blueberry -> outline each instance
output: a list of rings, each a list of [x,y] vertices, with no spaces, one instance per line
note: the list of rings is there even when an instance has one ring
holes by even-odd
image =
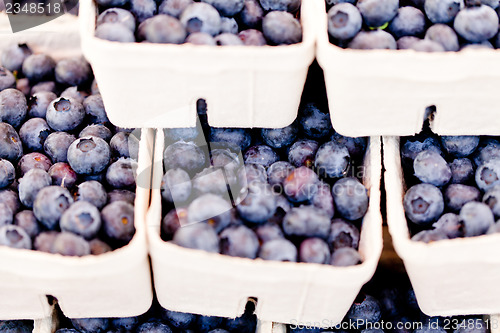
[[[219,329],[215,329],[208,332],[209,333],[229,333],[229,331],[227,331],[224,329],[217,328]]]
[[[196,327],[197,327],[200,333],[206,333],[221,326],[222,324],[223,318],[219,317],[209,316],[203,316],[199,315],[196,322]]]
[[[500,3],[499,0],[481,0],[480,2],[485,5],[487,5],[493,8],[494,9],[498,8]]]
[[[423,34],[425,30],[425,17],[423,13],[418,9],[414,7],[410,6],[406,6],[398,9],[398,13],[390,23],[388,28],[391,33],[397,38],[404,36],[419,36]]]
[[[108,238],[121,243],[127,243],[132,239],[135,232],[134,219],[134,206],[124,201],[115,201],[107,205],[102,209],[101,214],[103,229]]]
[[[269,146],[273,148],[278,149],[289,147],[295,140],[298,134],[298,127],[294,123],[286,127],[274,129],[261,129],[261,135],[265,143]]]
[[[331,140],[343,145],[348,149],[351,159],[358,160],[364,157],[367,145],[367,137],[355,137],[357,138],[343,136],[337,133],[334,133],[331,138]]]
[[[358,248],[360,237],[360,233],[356,226],[351,223],[344,221],[340,219],[335,219],[331,225],[331,230],[328,239],[329,244],[333,251],[345,247],[350,247],[356,249]]]
[[[134,32],[136,26],[135,19],[131,12],[127,10],[120,8],[109,8],[104,11],[98,16],[96,25],[98,26],[105,23],[119,23],[130,29],[131,32]]]
[[[60,226],[62,231],[69,231],[81,236],[88,240],[94,238],[97,234],[101,226],[101,220],[99,211],[95,206],[88,202],[84,201],[77,201],[69,206],[67,210],[61,215]]]
[[[101,95],[91,95],[84,100],[83,105],[85,112],[89,119],[90,123],[101,124],[108,123],[109,121],[104,106]]]
[[[139,317],[125,317],[121,318],[114,318],[110,319],[110,322],[111,326],[117,329],[127,331],[133,331],[139,324]]]
[[[157,12],[157,8],[156,1],[154,0],[130,0],[130,10],[134,15],[136,18],[138,22],[142,22],[149,18],[153,17]]]
[[[48,186],[41,189],[36,196],[33,206],[33,211],[38,221],[44,225],[47,229],[51,230],[55,229],[63,213],[73,202],[73,198],[67,189],[59,186]]]
[[[220,241],[221,253],[224,254],[237,257],[249,258],[252,259],[256,258],[259,248],[259,242],[257,237],[255,233],[250,229],[242,225],[237,226],[231,226],[223,230],[220,235]]]
[[[295,44],[302,41],[302,30],[300,22],[290,13],[282,11],[272,11],[265,15],[262,21],[262,30],[265,37],[271,45]]]
[[[312,206],[293,207],[284,217],[282,226],[285,234],[289,236],[310,237],[319,237],[325,239],[327,238],[330,232],[330,218]]]
[[[459,45],[458,36],[452,28],[445,24],[435,24],[429,28],[425,34],[425,38],[438,43],[441,44],[445,51],[459,51]]]
[[[446,237],[451,239],[464,236],[463,229],[463,225],[460,220],[458,215],[451,213],[446,213],[441,216],[437,222],[432,225],[435,230],[438,230],[443,233]],[[433,234],[425,236],[426,238],[430,236],[435,238],[436,234],[432,235]]]
[[[126,188],[135,188],[135,178],[137,167],[137,162],[130,158],[119,158],[118,160],[110,164],[107,170],[106,174],[106,178],[107,182],[111,187],[119,189]]]
[[[248,29],[241,31],[238,35],[239,39],[240,38],[244,45],[249,46],[262,46],[267,45],[267,42],[263,34],[263,33],[258,30],[254,29]],[[267,141],[265,142],[269,145],[270,145]]]
[[[417,328],[412,332],[415,333],[443,333],[447,332],[443,327],[439,326],[436,327],[427,323],[427,324]]]
[[[424,6],[426,15],[432,23],[443,23],[445,24],[453,22],[456,16],[459,12],[464,6],[464,0],[425,0]]]
[[[164,166],[166,170],[171,169],[181,168],[188,172],[195,172],[199,170],[205,165],[206,161],[205,155],[203,151],[197,146],[193,143],[180,142],[176,142],[165,149],[163,157]]]
[[[32,54],[31,49],[25,44],[11,44],[4,49],[1,56],[1,61],[0,61],[5,68],[10,71],[21,71],[23,63],[26,58]],[[0,87],[0,90],[5,89]]]
[[[259,253],[259,258],[266,260],[296,262],[298,257],[297,248],[289,240],[283,239],[275,239],[264,243],[261,247]]]
[[[1,91],[5,89],[16,88],[16,79],[15,77],[9,70],[5,68],[0,66],[0,91]]]
[[[68,162],[75,172],[79,174],[94,175],[103,171],[108,165],[110,161],[110,147],[106,142],[100,138],[90,136],[77,139],[68,147],[67,156]]]
[[[222,16],[231,17],[233,16],[242,10],[244,5],[244,0],[201,0],[204,2],[209,4],[218,10],[219,12]]]
[[[159,322],[147,322],[142,324],[137,328],[136,333],[172,333],[172,331],[169,326],[166,325]]]
[[[53,81],[42,81],[32,86],[30,94],[33,95],[37,94],[41,92],[51,92],[55,94],[57,91],[56,83]]]
[[[474,177],[474,167],[470,159],[466,158],[457,158],[452,161],[449,165],[452,173],[452,177],[450,183],[455,184],[462,183],[462,184],[470,182]]]
[[[243,219],[251,223],[264,223],[273,216],[277,208],[276,198],[270,186],[256,183],[249,186],[247,195],[243,199],[236,207],[239,214]]]
[[[276,186],[281,187],[286,179],[295,168],[289,163],[285,161],[277,161],[268,167],[267,172],[267,176],[268,182],[276,191]]]
[[[284,238],[283,232],[282,231],[280,227],[276,224],[271,223],[267,223],[262,225],[255,229],[255,232],[261,244],[275,239],[280,239]]]
[[[499,27],[499,18],[495,10],[490,7],[485,5],[482,5],[478,7],[468,7],[461,10],[457,15],[454,22],[455,31],[462,37],[470,42],[479,43],[492,38],[497,34]]]
[[[83,238],[77,235],[70,232],[61,232],[56,236],[51,249],[51,253],[60,254],[64,256],[84,256],[90,254],[90,246],[88,242]]]
[[[159,8],[159,13],[162,14],[166,14],[172,16],[176,18],[179,18],[181,14],[186,8],[188,6],[193,3],[193,0],[163,0],[160,5]]]
[[[78,103],[83,104],[84,100],[89,96],[87,92],[85,91],[80,90],[80,88],[76,86],[72,86],[65,89],[60,95],[61,98],[69,99],[73,99],[78,102]]]
[[[187,36],[186,30],[178,19],[164,14],[160,14],[149,18],[139,25],[138,32],[139,39],[152,43],[159,43],[182,44]]]
[[[68,149],[72,143],[77,139],[72,135],[65,132],[55,132],[50,134],[49,134],[44,143],[44,149],[45,153],[49,156],[54,163],[61,162],[67,162],[67,153]]]
[[[426,150],[419,153],[416,157],[413,164],[415,175],[420,181],[436,186],[442,186],[446,184],[450,181],[452,175],[451,170],[446,161],[442,156],[435,152],[430,150]]]
[[[107,127],[101,124],[92,124],[87,126],[78,134],[79,138],[89,136],[95,136],[109,142],[112,137],[112,133],[110,129]]]
[[[221,18],[217,10],[211,5],[206,3],[201,2],[199,3],[194,3],[187,6],[180,16],[180,20],[183,25],[186,29],[188,33],[200,32],[204,32],[209,34],[213,36],[219,34],[221,27]]]
[[[238,15],[239,19],[244,26],[251,29],[259,29],[264,15],[264,11],[260,4],[257,0],[245,0],[243,8]]]
[[[17,128],[21,125],[23,121],[26,116],[28,107],[26,99],[23,93],[18,90],[14,89],[7,89],[0,91],[0,116],[2,121],[7,123]]]
[[[474,159],[475,165],[479,167],[481,165],[494,159],[500,159],[500,142],[496,140],[489,140],[484,147],[478,149],[474,155]]]
[[[14,167],[11,162],[5,159],[0,159],[0,188],[5,188],[11,185],[14,181],[16,177]]]
[[[485,163],[477,168],[475,176],[476,183],[479,188],[484,191],[487,191],[496,185],[500,183],[500,178],[499,180],[500,172],[500,160],[494,159]]]
[[[101,39],[105,39],[106,40],[116,42],[135,42],[134,34],[126,25],[119,23],[102,23],[96,28],[95,32],[95,36]]]
[[[301,127],[304,134],[308,137],[312,139],[321,139],[326,137],[331,134],[332,130],[330,115],[320,110],[318,106],[314,103],[307,103],[304,108],[300,110],[299,123]]]
[[[36,169],[29,170],[23,177],[19,179],[19,198],[23,205],[29,208],[33,207],[35,199],[40,190],[52,184],[51,178],[45,170],[34,168]]]
[[[21,205],[18,194],[13,191],[9,189],[2,189],[4,190],[0,190],[0,203],[5,203],[11,209],[14,214],[18,212],[20,208]]]
[[[167,310],[162,308],[161,311],[161,317],[168,322],[169,325],[177,329],[186,329],[190,327],[192,323],[196,320],[196,315],[188,313],[179,312]]]
[[[212,226],[218,233],[230,223],[231,217],[230,211],[232,207],[229,202],[218,196],[213,194],[205,194],[192,201],[188,208],[188,223],[194,223],[205,222]]]
[[[92,78],[92,70],[88,62],[82,57],[74,57],[72,58],[66,58],[58,61],[55,67],[55,78],[58,83],[65,85],[74,86],[78,86],[87,83],[89,83]]]
[[[306,167],[299,167],[291,172],[285,180],[284,179],[283,186],[284,193],[290,201],[298,203],[301,202],[306,202],[312,199],[318,190],[319,179],[317,175],[310,169]]]
[[[329,248],[327,244],[323,239],[319,238],[308,238],[301,243],[299,250],[299,261],[309,263],[328,264],[330,261],[330,252]]]
[[[0,332],[5,333],[29,333],[33,331],[34,323],[34,321],[26,320],[6,320],[0,322]]]
[[[56,99],[57,97],[53,92],[49,91],[42,91],[34,94],[30,98],[28,102],[28,116],[32,118],[46,118],[46,111],[50,102]]]
[[[248,129],[230,128],[218,128],[210,127],[209,140],[211,144],[216,143],[224,147],[230,148],[232,150],[244,151],[246,149],[250,146],[252,140],[250,131]]]
[[[465,204],[460,211],[459,216],[463,223],[464,227],[464,233],[466,237],[470,237],[485,234],[490,227],[495,223],[493,214],[488,205],[478,202],[473,201]]]
[[[100,333],[106,331],[109,325],[109,320],[106,318],[83,318],[81,319],[71,319],[71,322],[76,329],[82,332],[87,333]]]
[[[425,150],[431,150],[441,154],[440,143],[439,139],[435,137],[427,137],[423,140],[418,140],[412,141],[413,138],[408,139],[403,145],[401,149],[401,154],[404,159],[408,159],[413,161],[419,153]]]
[[[344,247],[345,248],[340,248],[334,251],[331,257],[330,264],[334,266],[344,267],[351,266],[359,264],[362,260],[359,252],[352,248]]]
[[[188,127],[186,128],[178,128],[164,129],[164,133],[166,137],[174,141],[192,141],[198,137],[199,133],[199,131],[197,127]],[[213,39],[213,37],[207,34],[203,33],[194,33],[198,35],[209,36],[209,38]],[[190,35],[191,36],[195,34]]]
[[[257,320],[255,314],[244,313],[241,317],[238,317],[233,319],[229,318],[225,319],[224,323],[224,327],[227,331],[221,329],[219,333],[229,332],[248,333],[252,333],[256,331]]]
[[[36,219],[36,218],[31,210],[24,210],[17,213],[14,217],[14,222],[13,224],[20,227],[32,238],[36,237],[40,232],[40,227]],[[3,205],[5,204],[0,204],[0,206]]]
[[[98,255],[113,251],[112,250],[112,248],[106,243],[96,238],[89,241],[90,250],[92,255]]]
[[[43,54],[34,54],[27,57],[24,61],[22,67],[22,71],[25,76],[33,83],[41,81],[48,80],[52,79],[54,75],[54,71],[56,64],[54,60],[50,56]]]
[[[241,155],[232,152],[228,149],[211,149],[211,156],[210,160],[211,164],[214,168],[223,168],[227,174],[231,175],[237,172],[237,170],[243,162]]]
[[[216,45],[221,46],[240,46],[244,45],[240,38],[236,35],[231,33],[221,33],[214,38]]]
[[[161,225],[164,236],[170,240],[177,230],[182,226],[187,225],[187,209],[183,208],[176,208],[178,209],[173,209],[168,212],[164,217],[162,221],[162,225]]]
[[[13,219],[14,219],[13,213],[11,209],[8,205],[4,203],[0,203],[0,226],[11,224],[13,223]]]
[[[266,145],[257,145],[249,148],[244,154],[245,164],[259,164],[267,168],[272,164],[279,160],[277,153],[270,147]]]
[[[38,235],[36,237],[33,243],[33,246],[35,250],[43,252],[52,253],[53,245],[56,239],[59,234],[59,232],[55,231],[44,231],[46,232],[42,232]]]
[[[128,0],[96,0],[96,3],[101,6],[106,7],[113,7],[117,6],[120,7],[126,5],[128,2]]]
[[[288,149],[288,160],[292,165],[296,167],[307,166],[312,166],[314,163],[314,159],[319,146],[318,142],[311,140],[298,140]]]
[[[210,167],[205,169],[196,175],[192,181],[192,186],[193,192],[202,194],[203,193],[211,193],[223,196],[228,194],[228,187],[227,189],[228,182],[235,183],[237,178],[232,177],[230,181],[229,176],[226,183],[227,174],[225,175],[223,171],[217,168]],[[185,194],[188,195],[187,191]]]
[[[347,177],[339,180],[332,186],[332,193],[336,210],[345,219],[352,221],[362,218],[366,213],[368,209],[368,198],[367,189],[359,181],[359,180],[353,177]]]
[[[221,17],[221,33],[239,34],[238,33],[239,29],[237,21],[232,17]],[[243,3],[244,0],[240,1]]]
[[[14,248],[23,249],[31,249],[32,245],[30,236],[21,227],[14,225],[4,225],[0,227],[0,245],[2,245]]]
[[[481,192],[477,188],[470,186],[459,184],[450,184],[444,193],[444,197],[445,203],[447,208],[454,212],[459,212],[462,207],[468,202],[473,201],[479,201]]]
[[[51,130],[46,122],[43,118],[32,118],[25,122],[21,127],[19,131],[19,135],[22,142],[25,148],[29,151],[43,151],[43,145],[46,139],[51,132]]]
[[[494,214],[496,218],[500,217],[500,186],[495,186],[486,191],[486,192],[483,197],[482,202],[488,205]]]
[[[424,230],[419,232],[412,237],[411,240],[421,242],[428,243],[445,239],[448,239],[448,237],[444,230],[440,229],[436,229],[432,230]]]
[[[373,31],[362,31],[357,34],[354,38],[348,45],[349,48],[354,49],[362,49],[366,50],[373,49],[396,49],[397,47],[396,41],[392,35],[382,30],[375,30]]]
[[[328,12],[328,32],[331,37],[341,40],[347,40],[352,38],[361,30],[362,24],[362,19],[361,15],[359,11],[355,6],[350,3],[339,3],[332,7]]]
[[[334,215],[334,205],[333,198],[330,187],[327,183],[320,182],[318,186],[318,191],[314,195],[311,200],[311,204],[315,207],[320,210],[329,217],[332,218]]]
[[[348,312],[346,318],[355,322],[358,320],[365,324],[378,322],[381,318],[381,310],[380,303],[373,297],[369,295],[360,295],[354,302]]]
[[[441,139],[442,144],[445,149],[449,154],[459,158],[462,157],[466,157],[470,155],[475,151],[479,144],[480,138],[479,136],[442,136]]]
[[[62,97],[51,102],[47,108],[46,119],[49,126],[56,131],[70,131],[76,129],[82,122],[85,116],[85,112],[81,103],[72,98],[66,99]]]
[[[428,184],[418,184],[411,187],[406,193],[404,197],[404,206],[407,217],[414,223],[424,225],[429,224],[437,220],[444,210],[444,201],[440,190],[435,186]]]
[[[184,170],[180,169],[169,169],[165,174],[162,179],[161,190],[162,197],[168,202],[173,203],[181,203],[186,201],[189,197],[191,193],[192,185],[189,175]]]
[[[262,165],[258,164],[249,164],[242,166],[238,172],[238,179],[241,186],[244,187],[248,186],[249,184],[258,183],[266,183],[267,178],[265,169]]]
[[[111,203],[117,201],[122,201],[132,204],[130,205],[134,205],[135,201],[135,193],[128,190],[114,190],[108,193],[108,203]]]
[[[40,153],[30,153],[25,155],[19,160],[18,165],[18,172],[21,177],[25,175],[25,173],[34,168],[41,169],[45,171],[48,171],[52,165],[50,159],[44,155]]]
[[[358,0],[357,6],[363,18],[365,23],[370,27],[376,28],[382,26],[393,19],[397,14],[399,6],[399,0]]]
[[[350,156],[347,147],[334,141],[330,141],[320,146],[316,154],[315,159],[315,166],[319,173],[319,174],[324,175],[331,178],[339,178],[343,176],[347,171],[350,164]]]
[[[173,243],[180,246],[188,248],[194,249],[205,250],[203,251],[218,253],[219,251],[219,239],[214,229],[209,225],[205,223],[194,223],[182,227],[178,229],[173,238]]]

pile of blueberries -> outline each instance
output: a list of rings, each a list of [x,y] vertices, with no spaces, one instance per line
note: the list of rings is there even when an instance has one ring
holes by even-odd
[[[240,317],[232,319],[227,318],[206,316],[177,312],[164,309],[156,301],[149,311],[140,316],[123,318],[100,318],[72,319],[62,318],[60,327],[65,327],[55,331],[58,333],[163,333],[255,333],[257,324],[257,319],[254,313],[255,307],[253,303],[249,302],[246,307],[244,314]]]
[[[3,320],[5,321],[0,321],[0,333],[32,333],[34,328],[34,322],[31,320]]]
[[[333,131],[329,114],[313,103],[307,103],[300,109],[297,121],[286,127],[277,129],[247,129],[213,128],[207,124],[205,104],[199,103],[200,127],[165,130],[166,146],[164,153],[164,174],[161,187],[163,200],[162,238],[166,241],[171,241],[179,246],[243,258],[326,264],[345,266],[358,264],[361,260],[358,250],[362,220],[368,208],[368,191],[358,178],[362,178],[364,169],[362,165],[367,143],[366,138],[355,138],[345,137]]]
[[[100,14],[97,19],[96,36],[103,39],[120,42],[140,42],[176,44],[189,43],[199,45],[243,45],[252,46],[275,45],[285,45],[299,43],[302,39],[302,27],[297,17],[302,0],[121,0],[95,0],[100,8]]]
[[[495,222],[500,216],[500,142],[498,137],[461,136],[438,136],[427,130],[416,136],[402,138],[401,145],[402,163],[408,188],[404,197],[404,206],[414,240],[428,242],[461,237],[471,237],[500,231],[500,224]]]
[[[374,278],[363,288],[341,323],[329,328],[320,328],[326,326],[325,322],[316,324],[312,323],[295,323],[287,326],[289,333],[374,333],[392,332],[398,333],[490,333],[490,328],[494,323],[481,316],[429,317],[421,311],[407,276],[391,271],[382,272],[378,271]]]
[[[135,171],[137,167],[138,141],[131,130],[114,127],[108,119],[89,64],[82,58],[71,58],[55,61],[48,55],[35,53],[26,45],[15,44],[4,50],[1,56],[0,79],[0,193],[0,245],[72,256],[95,255],[105,253],[128,243],[134,234]]]
[[[491,49],[500,47],[499,26],[499,15],[500,11],[499,0],[326,0],[328,7],[328,30],[332,43],[344,48],[359,49],[411,49],[416,51],[431,52],[458,51],[464,49]]]

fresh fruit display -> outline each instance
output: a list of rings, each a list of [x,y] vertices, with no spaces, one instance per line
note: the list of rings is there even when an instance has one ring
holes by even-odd
[[[0,170],[0,245],[72,256],[95,255],[104,253],[127,244],[134,234],[135,171],[137,167],[138,141],[131,130],[114,127],[108,119],[89,64],[82,58],[70,58],[56,61],[48,55],[35,53],[26,45],[15,44],[3,51],[1,58],[0,77]]]
[[[499,32],[499,0],[342,0],[326,0],[328,11],[328,30],[331,42],[343,48],[360,49],[411,49],[416,51],[429,52],[458,51],[465,49],[491,49],[500,47]]]
[[[75,319],[61,318],[60,328],[56,333],[126,333],[170,333],[174,332],[185,333],[255,333],[257,324],[257,319],[254,313],[255,305],[249,301],[246,307],[245,313],[240,317],[232,319],[228,318],[206,316],[172,311],[164,309],[155,301],[150,310],[141,316],[122,318],[97,318]]]
[[[111,41],[122,42],[140,42],[178,44],[189,43],[197,45],[217,45],[221,46],[234,45],[260,46],[265,45],[285,45],[298,43],[302,41],[302,28],[298,16],[301,0],[165,0],[161,1],[153,0],[96,0],[100,10],[100,14],[97,19],[95,36]]]
[[[401,156],[407,189],[403,202],[410,229],[413,235],[412,240],[429,242],[460,237],[472,237],[500,231],[496,221],[500,216],[498,195],[500,195],[500,159],[500,142],[497,137],[461,136],[438,136],[426,129],[417,136],[401,138]]]
[[[362,259],[358,251],[362,219],[368,208],[368,193],[361,181],[364,169],[362,165],[367,143],[367,138],[350,138],[342,136],[333,130],[329,114],[313,103],[307,103],[300,109],[298,120],[287,127],[278,129],[260,129],[214,128],[208,126],[204,106],[201,102],[199,109],[201,126],[196,128],[174,129],[165,129],[166,145],[163,158],[165,172],[161,187],[163,202],[162,238],[183,247],[245,258],[348,266],[358,264]]]
[[[426,316],[420,309],[415,294],[406,275],[400,274],[391,270],[383,272],[379,270],[375,276],[362,290],[352,305],[342,322],[327,328],[328,324],[327,319],[322,323],[293,323],[287,328],[288,333],[321,333],[344,332],[377,333],[391,332],[404,333],[487,333],[498,324],[486,316],[469,316],[435,317]]]

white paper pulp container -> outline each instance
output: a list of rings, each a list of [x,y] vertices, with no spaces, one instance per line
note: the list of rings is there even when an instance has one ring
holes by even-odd
[[[248,297],[257,298],[256,314],[261,320],[284,323],[297,322],[323,322],[323,320],[336,324],[342,320],[364,283],[370,280],[376,268],[382,249],[382,224],[380,206],[381,150],[380,138],[376,137],[371,138],[365,161],[366,165],[364,184],[368,188],[370,198],[369,209],[363,221],[359,250],[363,260],[362,264],[350,267],[336,267],[328,265],[266,261],[259,259],[254,260],[233,257],[180,247],[170,242],[164,242],[160,237],[160,228],[162,217],[162,202],[160,188],[163,171],[164,132],[160,129],[157,134],[152,190],[152,199],[147,218],[148,228],[148,237],[152,262],[155,290],[160,303],[163,307],[177,311],[234,318],[242,315]]]
[[[405,136],[421,132],[426,106],[436,105],[437,111],[431,127],[434,132],[441,135],[462,135],[465,128],[468,135],[479,135],[485,133],[500,135],[500,117],[491,116],[500,112],[500,95],[497,90],[500,83],[500,51],[488,50],[470,50],[458,52],[428,53],[409,50],[358,50],[342,49],[329,42],[325,1],[314,1],[317,27],[317,59],[324,72],[331,116],[336,130],[343,135],[352,136],[383,135]]]
[[[135,213],[135,221],[136,233],[129,244],[117,250],[96,256],[68,257],[31,250],[15,249],[4,246],[0,247],[0,304],[0,319],[34,319],[47,317],[51,311],[46,295],[50,295],[56,297],[61,308],[65,315],[72,318],[99,317],[124,317],[140,315],[148,310],[152,302],[153,296],[146,240],[145,217],[149,203],[150,189],[138,186],[136,190]],[[146,178],[151,176],[152,151],[154,136],[152,130],[143,130],[139,146],[138,174]],[[140,184],[149,184],[148,180],[142,178]]]
[[[429,244],[411,241],[403,205],[403,197],[406,190],[401,165],[399,139],[394,137],[385,137],[383,143],[384,150],[385,182],[387,197],[387,221],[395,249],[404,262],[407,271],[415,292],[421,310],[429,316],[440,316],[500,313],[500,284],[498,280],[500,276],[500,234],[486,235],[475,237],[436,241]]]
[[[93,68],[109,118],[115,124],[122,127],[192,127],[196,125],[196,101],[202,97],[208,104],[208,117],[210,125],[216,127],[285,127],[295,120],[308,69],[314,58],[315,40],[314,32],[313,1],[304,0],[301,9],[301,21],[303,29],[303,41],[298,44],[286,46],[228,46],[218,47],[187,44],[177,45],[169,44],[125,43],[111,42],[94,37],[96,18],[96,8],[92,0],[81,0],[80,5],[81,34],[83,52]]]

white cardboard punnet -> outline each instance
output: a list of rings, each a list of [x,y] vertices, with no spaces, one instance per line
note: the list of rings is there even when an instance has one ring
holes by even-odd
[[[363,221],[359,251],[363,259],[363,264],[350,267],[335,267],[328,265],[297,263],[286,263],[233,257],[184,248],[168,242],[164,242],[160,237],[160,228],[162,217],[162,205],[160,185],[163,174],[163,160],[164,141],[163,130],[158,129],[155,147],[151,205],[147,215],[149,245],[156,293],[159,301],[163,307],[177,311],[234,318],[242,314],[248,298],[253,297],[257,298],[256,316],[261,320],[285,323],[298,322],[321,322],[327,320],[336,323],[340,322],[350,307],[362,286],[371,278],[376,268],[382,249],[382,223],[380,209],[381,146],[379,137],[372,137],[365,159],[365,184],[369,190],[370,200],[369,209]]]
[[[101,317],[123,317],[139,315],[148,310],[152,302],[153,297],[146,241],[145,218],[149,202],[150,188],[136,187],[135,220],[136,233],[129,244],[117,250],[96,256],[68,257],[31,250],[22,250],[0,246],[0,294],[0,319],[34,319],[47,317],[52,310],[47,301],[46,294],[56,297],[61,308],[65,315],[72,318]],[[145,177],[151,174],[153,138],[153,130],[143,130],[139,146],[139,158],[137,172]]]
[[[470,50],[458,52],[427,53],[410,50],[361,50],[343,49],[330,43],[327,28],[327,16],[324,0],[313,1],[316,10],[317,44],[316,57],[324,72],[331,117],[337,131],[346,136],[389,135],[400,136],[416,134],[421,130],[426,107],[434,104],[437,109],[432,126],[434,132],[441,135],[463,135],[465,131],[468,135],[492,134],[500,135],[500,117],[493,117],[491,112],[497,112],[500,99],[497,88],[500,84],[500,58],[499,51],[487,50]]]
[[[94,70],[109,118],[115,124],[122,127],[170,127],[191,127],[196,125],[196,101],[201,98],[207,100],[209,124],[215,127],[285,127],[295,120],[308,69],[314,58],[315,41],[312,4],[316,1],[304,0],[301,9],[301,19],[303,30],[303,41],[298,44],[286,46],[230,46],[218,47],[187,44],[177,45],[170,44],[126,43],[111,42],[94,37],[96,21],[96,8],[92,0],[81,0],[80,5],[81,34],[83,51]]]
[[[429,244],[411,241],[403,205],[403,197],[406,189],[401,166],[399,139],[394,137],[385,137],[383,141],[384,152],[385,182],[387,197],[387,222],[396,252],[403,260],[417,298],[421,310],[429,316],[441,316],[500,313],[500,285],[497,280],[500,275],[500,234],[486,235],[475,237],[436,241]]]

